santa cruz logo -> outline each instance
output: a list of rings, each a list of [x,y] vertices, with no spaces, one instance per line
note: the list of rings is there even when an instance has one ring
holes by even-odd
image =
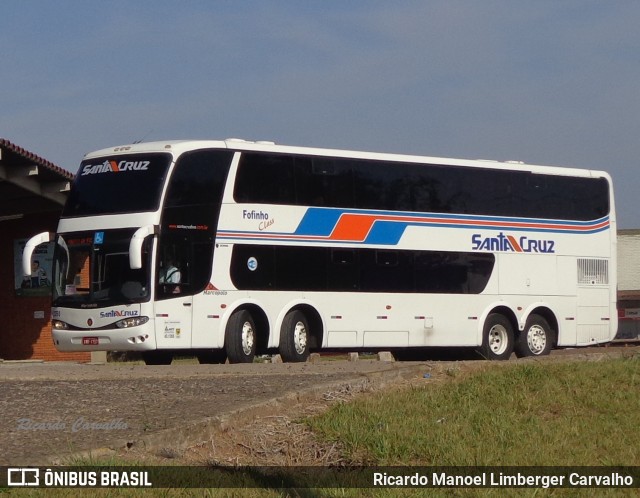
[[[137,310],[112,310],[104,312],[100,312],[100,318],[118,317],[122,317],[139,316],[139,311]]]
[[[506,235],[501,232],[496,237],[484,237],[480,234],[472,234],[472,250],[477,251],[508,252],[541,253],[555,253],[555,241],[551,240],[544,240],[531,238],[524,236],[517,238],[512,235]]]
[[[105,173],[111,173],[129,171],[136,171],[147,170],[150,163],[150,161],[123,161],[117,162],[114,160],[105,160],[102,164],[92,165],[85,165],[82,170],[81,176]]]

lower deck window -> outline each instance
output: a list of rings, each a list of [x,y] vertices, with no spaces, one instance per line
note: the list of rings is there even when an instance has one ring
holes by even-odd
[[[484,290],[491,276],[496,258],[493,254],[466,252],[360,249],[259,245],[234,245],[230,271],[233,284],[240,290],[266,290],[390,292],[416,293],[478,294]]]

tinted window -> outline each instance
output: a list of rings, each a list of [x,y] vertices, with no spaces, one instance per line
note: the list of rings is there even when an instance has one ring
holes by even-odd
[[[276,288],[279,290],[296,290],[300,289],[309,290],[325,290],[327,287],[326,276],[326,264],[327,252],[326,248],[316,247],[309,247],[302,251],[299,247],[283,246],[279,246],[275,248],[276,262],[275,260]]]
[[[356,207],[367,209],[377,209],[407,211],[415,211],[416,201],[414,194],[416,189],[420,188],[419,181],[419,175],[415,174],[417,168],[407,167],[401,164],[392,164],[381,162],[359,161],[351,163],[355,173],[355,191]]]
[[[422,212],[559,219],[592,220],[605,216],[609,213],[608,184],[604,178],[581,178],[505,170],[351,159],[252,153],[243,153],[239,166],[234,195],[237,202],[333,207]]]
[[[242,153],[241,165],[238,169],[234,191],[234,197],[237,202],[246,202],[276,204],[296,204],[293,173],[294,157],[286,155],[262,154]]]
[[[231,272],[234,285],[239,289],[254,289],[266,290],[275,288],[275,246],[241,245],[236,244],[233,249],[231,264]]]
[[[332,248],[327,250],[330,252],[330,260],[327,266],[327,289],[335,291],[351,291],[358,290],[360,285],[360,277],[359,272],[360,264],[359,260],[360,254],[360,250],[347,248]]]
[[[436,293],[459,294],[479,294],[484,290],[493,270],[495,259],[493,254],[434,251],[387,250],[371,249],[352,249],[313,247],[246,245],[237,244],[233,249],[230,272],[233,283],[239,290],[280,290],[345,292],[349,291],[372,292]]]
[[[298,199],[302,201],[306,199],[311,206],[337,206],[349,208],[354,206],[354,181],[353,168],[350,162],[339,159],[319,157],[315,157],[305,160],[296,157],[296,187],[299,191]],[[301,180],[304,176],[306,183]]]
[[[410,251],[380,250],[363,250],[360,255],[360,290],[366,292],[415,292],[412,273],[414,252]]]
[[[527,217],[556,218],[584,220],[596,219],[604,216],[609,213],[608,190],[608,182],[603,178],[577,178],[565,176],[554,176],[514,173],[512,179],[515,191],[518,195],[517,202],[517,208],[520,215]]]
[[[495,259],[491,254],[444,252],[431,252],[423,251],[415,254],[414,270],[415,288],[417,292],[434,293],[475,294],[481,293],[484,289],[491,274]]]
[[[168,207],[192,205],[207,206],[219,206],[233,153],[225,150],[198,150],[181,155],[172,174],[165,204]]]
[[[62,214],[65,217],[70,217],[135,212],[154,211],[158,209],[162,190],[171,159],[169,154],[160,153],[156,154],[140,154],[97,158],[83,161],[77,174]]]

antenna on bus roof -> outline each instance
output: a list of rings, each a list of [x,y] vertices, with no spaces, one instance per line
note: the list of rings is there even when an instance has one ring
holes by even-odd
[[[151,129],[140,139],[132,142],[132,144],[138,144],[144,142],[147,137],[153,132],[153,129]]]

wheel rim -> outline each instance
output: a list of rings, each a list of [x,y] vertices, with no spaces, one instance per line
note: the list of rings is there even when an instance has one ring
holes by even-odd
[[[254,340],[254,331],[251,323],[247,321],[243,324],[242,331],[242,345],[243,353],[248,356],[252,354],[253,350]]]
[[[299,321],[295,325],[293,337],[294,346],[297,354],[303,355],[306,350],[307,342],[307,333],[306,328],[303,322]]]
[[[492,352],[497,355],[503,354],[506,350],[508,346],[508,335],[507,331],[505,327],[501,325],[494,325],[489,332],[488,341],[489,347]]]
[[[546,333],[543,327],[538,325],[534,325],[527,331],[527,343],[530,350],[533,354],[540,354],[545,349],[547,342]]]

